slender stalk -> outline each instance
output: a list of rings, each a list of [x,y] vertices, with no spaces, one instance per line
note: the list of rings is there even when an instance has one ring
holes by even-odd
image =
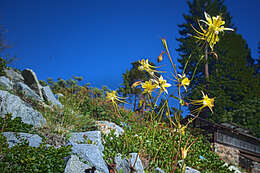
[[[208,64],[208,43],[206,43],[205,50],[205,62],[206,60],[205,65],[205,75],[207,81],[209,78]]]

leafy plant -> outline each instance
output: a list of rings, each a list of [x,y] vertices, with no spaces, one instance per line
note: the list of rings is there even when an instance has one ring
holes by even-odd
[[[7,67],[6,63],[7,64],[6,60],[4,58],[0,57],[0,76],[6,75],[5,74],[4,69]]]
[[[22,122],[21,117],[17,117],[13,119],[12,118],[12,114],[6,114],[4,118],[0,117],[0,122],[1,132],[9,132],[7,131],[16,132],[29,132],[31,130],[32,126],[33,125],[26,124]]]
[[[0,169],[2,173],[6,173],[21,172],[32,173],[39,172],[46,173],[46,172],[53,173],[64,172],[65,166],[65,162],[64,158],[70,155],[70,150],[71,146],[56,148],[52,147],[47,147],[46,144],[42,144],[38,147],[32,147],[28,145],[28,142],[23,142],[16,145],[9,149],[5,138],[1,133],[0,135],[0,145],[2,149],[0,160]]]
[[[191,135],[188,129],[184,135],[174,133],[172,128],[166,126],[158,123],[158,124],[145,123],[141,124],[133,123],[130,127],[132,128],[125,128],[125,133],[118,137],[112,132],[104,137],[105,151],[104,149],[105,159],[108,163],[112,163],[115,157],[119,152],[122,156],[122,158],[129,156],[129,153],[138,152],[140,153],[140,157],[145,165],[145,171],[151,172],[155,167],[159,167],[166,172],[171,172],[171,166],[173,158],[172,152],[176,155],[178,151],[178,146],[181,148],[185,147],[185,144],[188,140],[190,138],[189,144],[193,142],[195,143],[191,146],[185,162],[189,166],[195,168],[203,173],[212,172],[220,172],[226,173],[230,172],[227,167],[223,166],[224,163],[219,157],[212,149],[212,147],[209,142],[206,141],[202,135],[197,136],[197,138],[191,136]],[[182,157],[178,155],[177,164],[181,163]],[[181,170],[178,166],[175,170],[176,172],[180,172]],[[141,140],[143,144],[141,149],[139,148]],[[154,127],[158,130],[147,130],[153,128]]]

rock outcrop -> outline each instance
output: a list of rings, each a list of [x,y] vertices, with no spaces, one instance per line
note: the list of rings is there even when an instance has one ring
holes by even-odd
[[[96,145],[101,152],[105,151],[104,150],[104,146],[102,144],[101,132],[99,131],[89,131],[87,132],[75,132],[70,134],[71,136],[68,141],[68,144],[76,143],[79,144],[91,144]]]
[[[88,169],[92,168],[88,165],[80,161],[79,158],[75,155],[71,155],[71,156],[66,165],[66,167],[64,173],[85,173],[85,170]]]
[[[50,88],[49,86],[44,86],[43,88],[42,86],[42,90],[43,98],[48,102],[52,104],[50,105],[57,106],[60,108],[63,108],[63,105],[58,101],[60,100],[57,100]]]
[[[5,69],[4,70],[5,74],[7,78],[8,78],[12,81],[17,82],[24,82],[24,79],[22,75],[21,74],[21,73],[15,71],[15,70],[11,68],[7,68]]]
[[[122,160],[121,156],[122,157],[120,153],[115,157],[114,161],[116,165],[116,168],[117,172],[123,171],[123,173],[129,173],[130,171],[130,166],[131,168],[132,166],[135,171],[135,173],[144,173],[144,169],[142,163],[142,162],[139,157],[137,153],[130,153],[130,159],[128,160],[127,158],[123,158]]]
[[[27,103],[26,103],[17,96],[14,95],[9,93],[10,92],[0,90],[0,100],[1,98],[0,107],[0,115],[1,117],[5,117],[5,114],[10,113],[12,114],[12,118],[19,117],[21,117],[22,121],[27,124],[30,124],[36,127],[41,127],[41,126],[46,124],[46,120],[41,113],[35,110]]]
[[[8,144],[10,148],[11,147],[12,147],[16,145],[17,144],[22,142],[22,140],[24,140],[28,142],[29,142],[29,146],[35,147],[39,147],[42,142],[42,138],[39,135],[35,134],[24,133],[8,132],[4,132],[2,133],[6,138]]]
[[[9,79],[4,76],[1,76],[0,79],[0,86],[3,87],[1,88],[5,90],[9,90],[13,89],[13,84]]]
[[[35,100],[33,101],[38,101],[42,102],[44,100],[37,94],[35,94],[37,93],[25,84],[21,82],[16,82],[18,83],[15,83],[14,87],[18,93],[20,93],[24,97],[28,99]]]
[[[41,86],[38,80],[36,75],[33,70],[29,69],[26,69],[22,71],[22,75],[24,79],[24,83],[27,85],[39,95],[42,100],[43,98],[41,90]]]
[[[72,153],[77,155],[85,161],[92,167],[93,167],[97,168],[95,169],[103,173],[109,173],[109,171],[105,162],[103,159],[103,155],[97,146],[92,144],[75,144],[75,142],[72,146]]]

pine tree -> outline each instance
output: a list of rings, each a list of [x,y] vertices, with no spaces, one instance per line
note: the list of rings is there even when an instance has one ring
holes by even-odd
[[[240,35],[235,32],[227,32],[219,36],[221,40],[215,45],[214,50],[215,53],[208,54],[208,78],[205,69],[206,60],[203,58],[199,65],[192,81],[189,89],[186,94],[186,98],[193,99],[201,99],[201,91],[206,92],[211,97],[215,97],[214,116],[209,116],[210,114],[209,109],[202,112],[200,116],[204,117],[208,117],[213,120],[219,122],[234,121],[235,119],[232,114],[227,114],[227,112],[237,109],[241,100],[256,96],[259,90],[259,79],[253,77],[254,70],[251,66],[253,61],[250,51],[245,40]],[[199,19],[205,19],[204,12],[206,12],[212,16],[221,15],[225,23],[225,27],[231,28],[235,29],[223,0],[195,0],[192,2],[188,0],[189,14],[184,14],[185,24],[179,25],[181,37],[177,39],[180,43],[178,50],[180,57],[178,60],[180,64],[180,69],[184,69],[185,64],[190,55],[189,63],[185,72],[187,76],[191,79],[195,68],[202,55],[205,55],[205,49],[198,42],[198,40],[190,35],[196,35],[195,31],[192,29],[191,25],[199,29],[198,22]]]
[[[138,61],[131,63],[132,65],[132,69],[131,67],[130,72],[127,68],[126,73],[123,74],[123,83],[121,88],[120,86],[120,91],[123,95],[124,97],[131,96],[128,98],[130,98],[134,97],[133,108],[134,112],[137,108],[136,109],[137,103],[137,101],[139,101],[141,97],[142,90],[141,89],[136,87],[134,88],[131,87],[133,83],[139,81],[143,81],[148,80],[150,76],[149,75],[147,72],[138,70],[138,66],[140,65]],[[132,99],[129,100],[132,101]]]
[[[132,64],[132,67],[129,71],[127,68],[126,73],[123,73],[123,83],[121,88],[120,86],[120,92],[124,97],[128,97],[131,99],[128,101],[132,101],[132,99],[130,98],[134,97],[133,108],[134,112],[135,110],[141,107],[144,108],[143,103],[142,105],[140,101],[144,100],[142,94],[141,96],[142,90],[138,87],[131,88],[133,87],[131,87],[134,82],[141,81],[148,81],[150,78],[150,74],[147,72],[138,70],[138,68],[140,65],[141,64],[137,61],[134,62],[130,64]],[[150,64],[154,66],[155,65],[153,62],[149,62]],[[159,76],[158,72],[157,74],[156,72],[155,75]],[[138,101],[140,103],[137,105]]]
[[[256,72],[259,76],[260,74],[260,40],[258,43],[258,57],[256,61],[256,66],[255,64],[256,68]]]

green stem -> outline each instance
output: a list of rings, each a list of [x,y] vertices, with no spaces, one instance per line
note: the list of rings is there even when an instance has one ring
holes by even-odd
[[[206,60],[205,65],[205,75],[207,81],[209,79],[209,75],[208,64],[208,43],[206,43],[205,50],[205,62]]]

